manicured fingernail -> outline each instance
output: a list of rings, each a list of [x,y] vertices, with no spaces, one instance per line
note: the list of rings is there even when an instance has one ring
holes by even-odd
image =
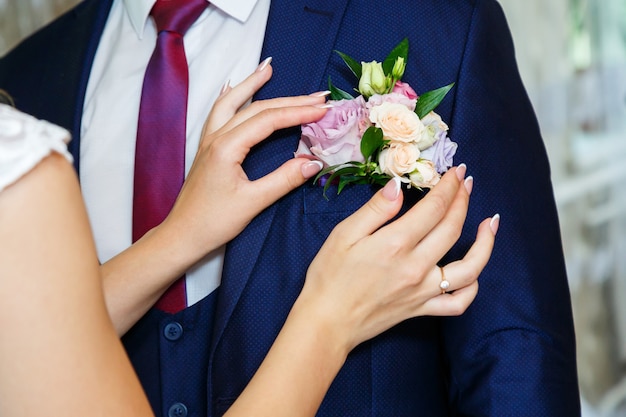
[[[220,96],[224,94],[230,87],[230,79],[226,81],[222,87],[219,94]]]
[[[398,177],[393,177],[390,181],[389,180],[383,189],[382,193],[385,198],[390,201],[395,201],[398,197],[400,193],[401,182]]]
[[[500,216],[499,214],[495,214],[492,218],[490,222],[490,228],[494,236],[495,236],[498,230],[500,221]]]
[[[466,172],[467,168],[465,164],[463,163],[456,168],[456,174],[459,181],[463,180],[465,177]]]
[[[323,97],[328,96],[331,92],[327,90],[325,91],[316,92],[311,94],[310,95],[310,96],[317,97]]]
[[[321,171],[323,167],[323,163],[320,161],[311,161],[302,165],[301,169],[302,175],[306,178],[310,178],[317,174]]]
[[[272,59],[272,57],[268,57],[263,61],[261,63],[257,68],[256,72],[261,72],[271,63]]]
[[[329,109],[334,107],[334,104],[328,102],[320,104],[316,105],[315,106],[315,107]]]
[[[471,176],[469,176],[465,179],[464,184],[464,185],[468,193],[469,194],[471,195],[473,187],[473,177]]]

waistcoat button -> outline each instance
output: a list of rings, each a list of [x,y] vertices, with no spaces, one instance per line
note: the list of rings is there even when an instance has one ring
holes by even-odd
[[[186,417],[188,413],[187,407],[184,404],[180,403],[174,403],[169,409],[168,413],[168,417]]]
[[[166,325],[163,332],[166,339],[171,341],[175,341],[181,338],[183,333],[183,329],[180,323],[176,322],[173,322]]]

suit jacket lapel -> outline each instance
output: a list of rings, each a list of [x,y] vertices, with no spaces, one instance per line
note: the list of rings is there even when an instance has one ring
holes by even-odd
[[[262,59],[272,55],[273,78],[257,95],[254,99],[263,99],[283,96],[312,93],[326,88],[326,74],[328,62],[333,52],[333,46],[348,0],[320,0],[296,1],[274,0],[271,5],[262,55]],[[244,232],[227,246],[224,268],[216,312],[216,317],[211,351],[212,357],[216,346],[249,278],[276,210],[275,205],[266,210],[249,225]],[[249,177],[254,180],[266,174],[293,156],[299,137],[299,126],[289,130],[281,131],[252,150],[245,162],[244,167]]]
[[[74,157],[74,162],[77,173],[79,171],[80,153],[80,136],[82,120],[82,115],[87,85],[95,55],[113,0],[96,0],[94,1],[87,1],[73,11],[73,17],[76,21],[76,34],[64,44],[70,45],[74,42],[85,40],[74,53],[70,59],[73,64],[68,66],[70,70],[69,79],[76,80],[75,88],[72,99],[73,105],[67,108],[68,113],[66,117],[69,125],[70,121],[73,140],[69,143],[69,149]]]
[[[79,157],[81,116],[86,87],[95,52],[111,5],[111,0],[85,0],[50,24],[43,33],[37,33],[22,42],[25,44],[10,52],[8,57],[10,65],[15,67],[8,72],[1,81],[14,96],[19,109],[38,118],[46,120],[64,127],[72,133],[73,138],[69,146],[78,168]]]
[[[36,60],[35,64],[30,61],[29,65],[38,65],[38,79],[32,79],[30,89],[39,93],[37,96],[27,97],[22,101],[25,105],[22,110],[64,127],[72,133],[72,140],[68,147],[74,158],[74,163],[77,170],[79,166],[80,136],[83,107],[87,85],[96,50],[113,0],[88,0],[81,3],[53,23],[47,33],[47,38],[42,42],[37,38],[31,40],[32,60]]]

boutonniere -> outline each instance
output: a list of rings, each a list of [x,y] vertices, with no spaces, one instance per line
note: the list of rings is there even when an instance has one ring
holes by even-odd
[[[296,156],[319,160],[325,165],[314,181],[324,184],[324,195],[330,184],[338,183],[338,195],[348,184],[375,184],[384,185],[391,177],[397,177],[409,187],[422,188],[431,188],[438,182],[442,174],[451,166],[458,145],[447,137],[448,126],[434,110],[454,85],[452,84],[418,95],[410,85],[401,81],[405,71],[409,46],[405,38],[391,52],[383,62],[359,62],[344,53],[337,52],[358,80],[356,97],[334,86],[329,77],[330,107],[324,117],[316,122],[302,125],[302,134]]]

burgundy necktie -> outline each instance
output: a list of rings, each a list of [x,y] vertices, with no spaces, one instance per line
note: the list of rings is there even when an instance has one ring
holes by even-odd
[[[171,209],[184,181],[187,101],[188,93],[188,69],[183,42],[183,35],[208,5],[207,0],[157,0],[151,12],[157,26],[158,34],[156,46],[145,73],[139,115],[135,161],[133,208],[133,242],[139,239],[148,231],[163,221]],[[186,308],[185,280],[183,276],[169,288],[154,306],[171,314]]]

